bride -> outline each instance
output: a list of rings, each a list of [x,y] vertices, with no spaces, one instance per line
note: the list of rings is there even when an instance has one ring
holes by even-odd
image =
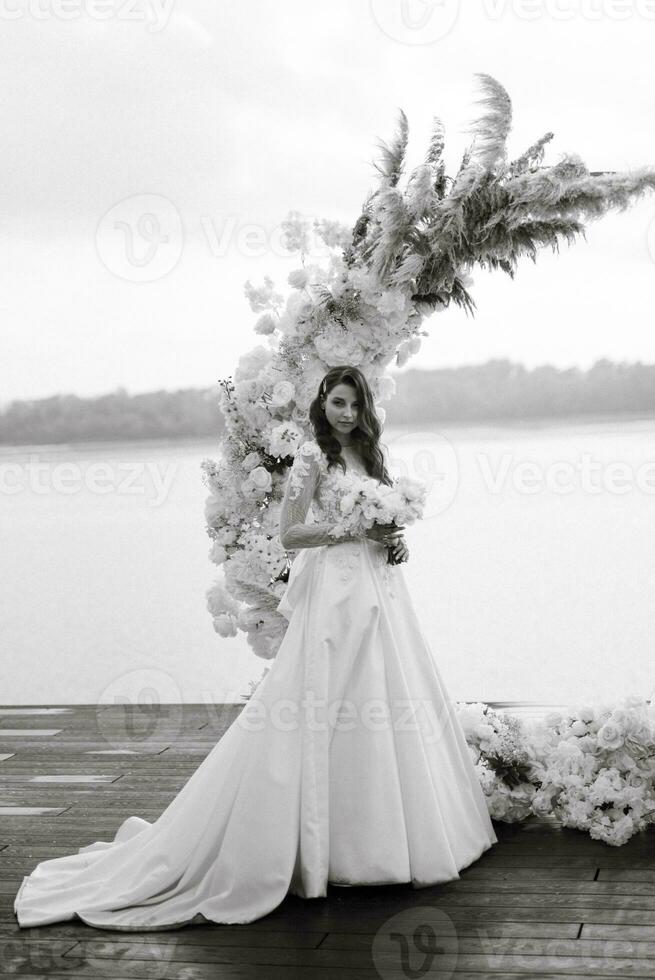
[[[407,883],[420,888],[452,880],[497,840],[464,734],[414,609],[400,565],[409,554],[401,528],[379,525],[358,536],[334,537],[340,495],[352,477],[391,483],[379,442],[381,428],[368,382],[358,367],[333,367],[324,377],[309,411],[314,437],[300,446],[290,470],[280,514],[280,544],[295,555],[278,609],[289,622],[272,666],[230,727],[154,824],[131,815],[118,828],[113,841],[97,841],[68,856],[42,861],[22,882],[13,907],[21,928],[76,918],[93,927],[128,931],[174,928],[196,922],[247,923],[268,914],[290,893],[308,899],[326,896],[328,883],[341,886]]]

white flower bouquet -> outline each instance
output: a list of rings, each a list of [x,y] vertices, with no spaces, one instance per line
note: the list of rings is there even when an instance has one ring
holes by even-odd
[[[457,703],[457,716],[465,735],[481,785],[485,794],[490,815],[494,819],[509,823],[522,821],[532,814],[531,804],[535,793],[533,779],[535,771],[535,757],[520,719],[498,714],[485,703]]]
[[[427,485],[419,480],[404,476],[394,478],[391,486],[383,484],[371,477],[350,476],[350,487],[341,497],[338,503],[340,518],[330,533],[335,537],[361,534],[375,525],[394,525],[399,528],[414,523],[423,516],[427,492]],[[397,564],[391,547],[388,547],[388,564]]]
[[[539,789],[533,801],[533,811],[538,814],[553,812],[564,825],[588,831],[591,837],[617,847],[655,821],[655,729],[651,707],[645,699],[630,695],[614,706],[603,704],[580,707],[566,713],[551,714],[538,726],[543,745],[541,752]]]

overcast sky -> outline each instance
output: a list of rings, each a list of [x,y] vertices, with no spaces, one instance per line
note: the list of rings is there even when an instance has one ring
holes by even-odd
[[[590,169],[627,169],[655,162],[655,0],[536,0],[456,3],[258,0],[157,0],[95,4],[85,0],[1,0],[0,46],[2,161],[0,402],[62,393],[99,394],[123,386],[131,392],[209,385],[233,372],[239,355],[261,341],[242,290],[246,278],[258,283],[269,273],[281,289],[296,260],[282,257],[276,241],[280,223],[290,209],[351,224],[373,182],[377,142],[393,138],[400,106],[410,119],[410,167],[422,160],[435,113],[446,123],[448,173],[458,167],[479,92],[474,72],[488,72],[504,85],[513,101],[514,122],[508,150],[515,157],[549,129],[555,133],[544,162],[556,162],[564,152],[578,152]],[[455,366],[503,356],[532,365],[589,366],[600,357],[655,363],[655,196],[651,194],[630,210],[590,224],[586,241],[522,264],[514,282],[502,273],[475,273],[476,319],[455,308],[429,319],[423,347],[407,367]]]

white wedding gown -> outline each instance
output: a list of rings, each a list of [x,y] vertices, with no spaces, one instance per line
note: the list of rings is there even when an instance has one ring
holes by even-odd
[[[78,917],[92,927],[130,931],[173,928],[195,922],[248,923],[270,913],[290,893],[306,898],[326,896],[328,882],[339,885],[410,883],[417,888],[452,880],[497,840],[464,734],[416,615],[400,566],[386,564],[386,547],[368,538],[337,540],[331,534],[340,494],[349,481],[366,473],[354,450],[343,450],[349,473],[327,469],[327,461],[312,439],[296,455],[282,505],[279,533],[287,549],[297,551],[279,610],[290,622],[271,668],[230,727],[154,824],[132,815],[119,826],[113,841],[98,841],[70,855],[43,861],[21,883],[14,905],[19,925],[26,928]],[[324,522],[304,523],[310,505]]]

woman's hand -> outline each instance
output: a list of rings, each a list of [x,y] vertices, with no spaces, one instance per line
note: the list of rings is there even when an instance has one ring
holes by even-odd
[[[403,536],[400,536],[396,541],[392,548],[395,563],[400,563],[408,561],[409,553],[409,549]]]
[[[364,532],[365,537],[369,538],[378,542],[378,543],[391,545],[395,543],[398,538],[403,536],[401,533],[405,526],[398,526],[392,523],[390,524],[375,524]]]

